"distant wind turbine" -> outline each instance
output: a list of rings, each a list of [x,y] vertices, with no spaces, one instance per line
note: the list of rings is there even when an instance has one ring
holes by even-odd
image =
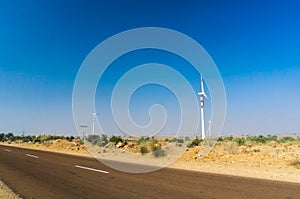
[[[204,141],[205,137],[205,133],[204,118],[204,97],[207,98],[208,98],[204,91],[204,88],[202,76],[201,74],[200,83],[201,87],[201,91],[197,94],[200,96],[200,102],[201,118],[201,128],[202,138]]]
[[[96,114],[94,111],[92,114],[93,121],[92,130],[92,135],[95,135],[95,126]]]
[[[89,126],[85,125],[80,125],[80,128],[82,128],[83,137],[84,141],[86,136],[85,133],[85,129]]]

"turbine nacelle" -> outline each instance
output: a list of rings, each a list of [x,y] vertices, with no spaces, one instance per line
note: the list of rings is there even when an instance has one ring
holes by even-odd
[[[200,92],[197,94],[201,97],[203,97],[208,98],[206,94],[204,92]]]

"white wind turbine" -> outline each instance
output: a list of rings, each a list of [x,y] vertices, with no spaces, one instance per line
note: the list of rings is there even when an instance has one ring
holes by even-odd
[[[92,114],[93,121],[92,130],[92,135],[95,135],[95,126],[96,114],[94,111]]]
[[[204,120],[204,97],[208,98],[204,91],[204,88],[202,76],[201,74],[200,83],[201,87],[201,91],[197,94],[200,96],[200,103],[201,119],[201,128],[202,138],[204,141],[205,137],[205,133]]]

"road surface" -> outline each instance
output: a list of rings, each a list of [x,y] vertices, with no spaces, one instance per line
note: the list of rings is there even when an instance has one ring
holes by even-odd
[[[90,199],[103,198],[210,198],[228,198],[232,199],[237,198],[265,198],[300,199],[300,184],[230,176],[197,172],[165,168],[154,172],[141,174],[134,174],[121,172],[110,168],[102,164],[95,159],[86,157],[75,156],[64,154],[11,147],[0,145],[0,179],[23,198],[45,199],[92,198]]]

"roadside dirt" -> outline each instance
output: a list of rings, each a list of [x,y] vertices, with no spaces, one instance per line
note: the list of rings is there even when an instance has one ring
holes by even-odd
[[[300,141],[293,141],[295,142],[281,143],[272,142],[265,144],[246,143],[246,146],[239,146],[233,142],[225,142],[217,143],[213,150],[207,155],[199,158],[198,153],[202,146],[190,149],[185,153],[173,164],[170,167],[190,170],[194,170],[206,172],[226,174],[240,176],[259,178],[266,179],[283,181],[296,182],[300,183]]]
[[[0,180],[0,199],[22,199],[18,196],[10,189],[2,182]]]

